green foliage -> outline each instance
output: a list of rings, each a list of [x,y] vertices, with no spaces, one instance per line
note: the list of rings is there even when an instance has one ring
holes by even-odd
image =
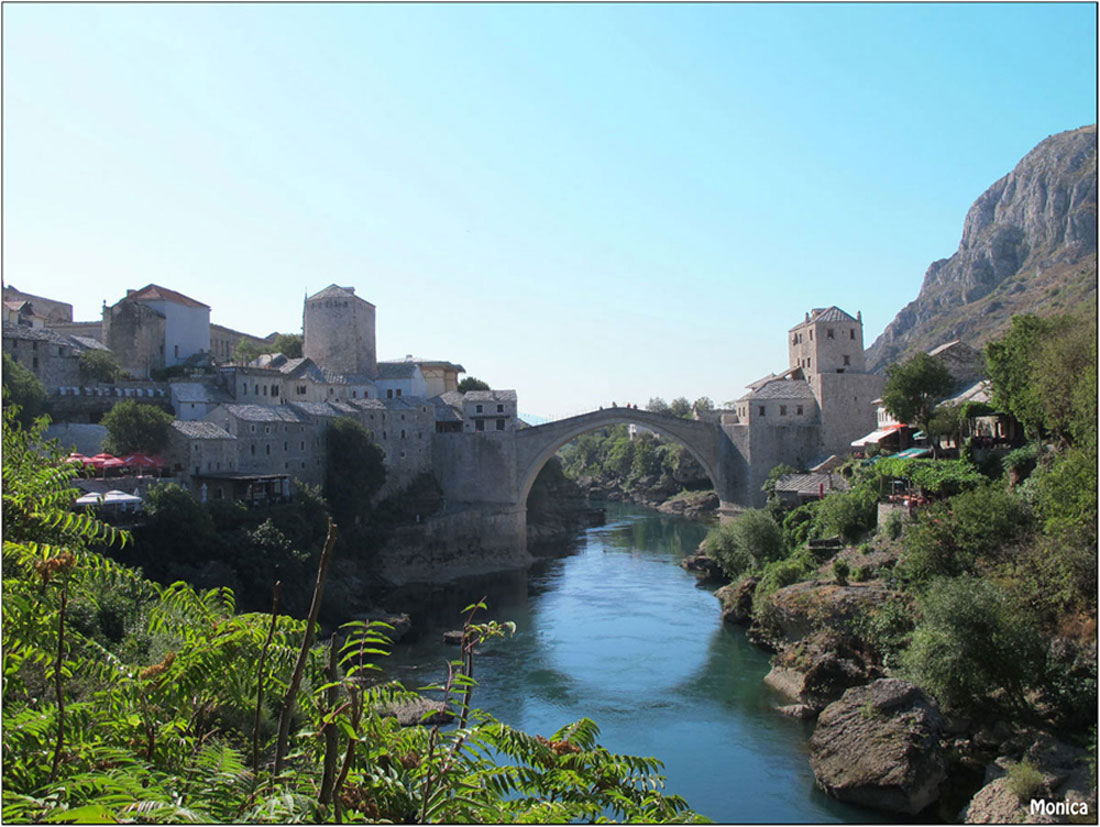
[[[472,376],[466,376],[458,383],[457,388],[458,392],[463,393],[468,391],[485,390],[490,390],[490,386],[485,382]]]
[[[901,537],[904,527],[904,519],[901,513],[897,511],[890,512],[884,522],[883,528],[886,535],[890,540],[896,540]]]
[[[652,397],[646,405],[646,410],[656,413],[667,414],[669,411],[669,405],[662,397]]]
[[[975,571],[980,560],[995,561],[1009,555],[1017,543],[1022,542],[1032,525],[1031,511],[1023,501],[996,485],[988,485],[965,492],[947,501],[931,504],[918,512],[916,521],[906,529],[904,540],[904,554],[901,565],[905,577],[916,582],[924,582],[936,576],[954,576]]]
[[[764,566],[761,572],[761,578],[753,594],[753,615],[763,625],[769,625],[771,613],[770,596],[779,589],[811,578],[816,570],[816,563],[807,549],[803,548],[788,557],[771,561]]]
[[[942,362],[922,352],[917,354],[904,363],[891,365],[887,369],[887,381],[882,397],[885,408],[899,421],[919,426],[927,431],[933,412],[940,401],[951,394],[955,388],[955,381]]]
[[[820,537],[839,536],[848,543],[855,543],[862,536],[875,527],[877,520],[877,492],[871,484],[860,484],[848,491],[830,493],[821,500],[816,512],[814,535]]]
[[[715,408],[714,402],[708,396],[704,396],[697,399],[692,405],[692,410],[701,413],[712,412]]]
[[[1044,776],[1034,764],[1025,760],[1009,765],[1007,772],[1007,784],[1011,792],[1016,795],[1018,800],[1023,804],[1031,800],[1044,784]]]
[[[681,396],[674,399],[670,402],[667,413],[670,415],[683,418],[690,418],[692,414],[692,409],[691,404],[686,398]]]
[[[271,347],[271,352],[276,353],[281,353],[290,358],[300,358],[303,354],[303,338],[301,334],[277,334]]]
[[[384,455],[381,448],[372,441],[370,433],[358,422],[346,417],[337,417],[327,428],[325,434],[326,468],[324,495],[331,508],[334,519],[347,528],[362,521],[371,510],[371,500],[385,482]]]
[[[1095,442],[1096,426],[1096,319],[1082,319],[1066,316],[1039,317],[1030,314],[1013,316],[1011,329],[1001,338],[988,344],[986,348],[987,369],[992,382],[992,399],[998,408],[1013,415],[1033,438],[1046,431],[1064,442]]]
[[[965,460],[947,460],[920,458],[906,458],[886,457],[876,462],[875,469],[881,479],[904,479],[927,493],[939,496],[948,496],[983,485],[987,480],[975,466]]]
[[[782,529],[783,546],[787,552],[792,552],[801,547],[813,536],[817,513],[820,506],[820,500],[807,503],[793,509],[783,518]]]
[[[1013,474],[1020,480],[1027,478],[1035,468],[1038,461],[1041,448],[1039,442],[1032,442],[1019,448],[1012,450],[1002,458],[1002,466],[1005,471]]]
[[[730,580],[759,569],[769,562],[782,556],[783,549],[781,532],[771,515],[765,510],[750,509],[741,513],[730,521],[711,528],[705,541],[707,553],[716,560]]]
[[[18,409],[16,420],[25,427],[29,427],[35,419],[43,414],[46,408],[47,394],[41,381],[27,368],[17,362],[5,351],[2,356],[3,405],[5,409],[15,405]]]
[[[255,343],[243,337],[237,342],[231,357],[233,362],[239,364],[247,364],[252,362],[265,352],[265,348],[260,344]]]
[[[80,353],[79,360],[79,373],[83,382],[115,382],[121,372],[117,361],[110,351],[96,349],[89,349]]]
[[[832,569],[836,582],[840,585],[846,585],[850,571],[850,566],[846,561],[839,559],[834,561]]]
[[[1078,527],[1095,527],[1097,516],[1097,452],[1094,444],[1090,446],[1074,446],[1053,458],[1034,475],[1038,491],[1037,509],[1044,522],[1046,533],[1055,534],[1074,531]]]
[[[1037,682],[1039,665],[1043,660],[1041,642],[1036,630],[1016,606],[1004,588],[987,579],[968,576],[933,581],[919,602],[922,621],[913,632],[911,645],[902,658],[905,670],[914,682],[932,693],[948,708],[972,710],[984,703],[990,692],[1003,687],[1008,701],[1021,708],[1025,705],[1024,690]]]
[[[914,627],[914,610],[907,597],[895,594],[880,606],[869,605],[860,610],[852,620],[850,627],[853,634],[870,645],[885,667],[893,669],[898,664],[900,655],[908,646],[911,633]]]
[[[173,419],[172,415],[152,405],[140,403],[131,399],[118,402],[103,418],[100,423],[108,429],[108,435],[104,442],[104,450],[121,457],[135,452],[155,454],[164,449],[168,443],[169,431]]]

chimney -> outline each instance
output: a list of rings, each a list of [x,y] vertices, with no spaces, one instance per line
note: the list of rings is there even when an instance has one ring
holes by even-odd
[[[126,296],[127,298],[137,291],[131,289],[127,289],[126,292]]]

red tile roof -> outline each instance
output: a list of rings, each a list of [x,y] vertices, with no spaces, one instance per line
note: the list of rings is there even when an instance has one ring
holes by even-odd
[[[176,291],[153,284],[149,284],[142,289],[128,293],[127,299],[142,301],[167,301],[190,307],[209,309],[209,306],[195,300]]]

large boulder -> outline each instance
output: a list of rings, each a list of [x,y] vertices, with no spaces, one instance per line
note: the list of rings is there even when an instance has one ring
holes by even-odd
[[[920,812],[937,800],[940,786],[947,777],[945,756],[940,744],[944,721],[933,701],[911,683],[898,679],[883,678],[868,685],[851,688],[822,712],[810,742],[810,763],[819,787],[839,799],[864,806],[912,815]]]
[[[764,679],[765,683],[787,697],[817,712],[821,712],[830,703],[840,698],[847,689],[867,683],[874,678],[881,677],[881,670],[876,667],[844,637],[827,630],[815,633],[798,644],[786,648],[774,658],[772,669]]]
[[[853,618],[860,612],[870,607],[882,605],[893,593],[880,583],[856,583],[840,585],[833,582],[805,581],[779,589],[768,597],[767,626],[778,644],[794,643],[823,628],[837,628]]]
[[[683,558],[680,563],[681,567],[688,571],[694,572],[701,580],[720,580],[725,577],[719,563],[702,550],[697,551]]]
[[[741,624],[748,624],[751,620],[753,597],[760,578],[755,576],[746,576],[739,581],[722,587],[713,593],[719,599],[721,606],[722,621]]]

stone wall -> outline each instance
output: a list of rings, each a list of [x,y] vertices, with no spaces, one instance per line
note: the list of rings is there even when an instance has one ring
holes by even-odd
[[[166,319],[151,308],[137,302],[122,301],[112,307],[104,308],[103,323],[103,342],[114,354],[123,372],[138,378],[149,378],[151,370],[165,367],[165,347]]]
[[[876,407],[871,403],[882,395],[886,378],[876,374],[857,373],[825,374],[815,377],[821,413],[822,431],[822,451],[825,456],[833,454],[843,455],[851,451],[850,443],[874,430],[877,426]]]
[[[526,549],[526,514],[524,508],[483,506],[474,508],[450,510],[425,518],[418,524],[397,529],[378,555],[379,574],[391,585],[398,586],[413,582],[443,582],[464,576],[526,567],[533,561]]]
[[[435,434],[432,440],[432,469],[443,490],[447,504],[466,504],[481,503],[524,507],[524,503],[515,503],[520,482],[516,480],[516,432],[488,432],[475,434],[457,433]]]
[[[330,288],[305,301],[303,324],[303,354],[325,369],[339,374],[377,374],[377,355],[375,341],[375,310],[373,305],[345,290]]]
[[[79,357],[73,347],[49,340],[46,336],[39,338],[22,338],[21,332],[14,337],[8,337],[6,329],[3,341],[3,350],[9,353],[14,360],[34,373],[48,392],[55,392],[59,387],[75,385],[80,382],[79,367]]]

